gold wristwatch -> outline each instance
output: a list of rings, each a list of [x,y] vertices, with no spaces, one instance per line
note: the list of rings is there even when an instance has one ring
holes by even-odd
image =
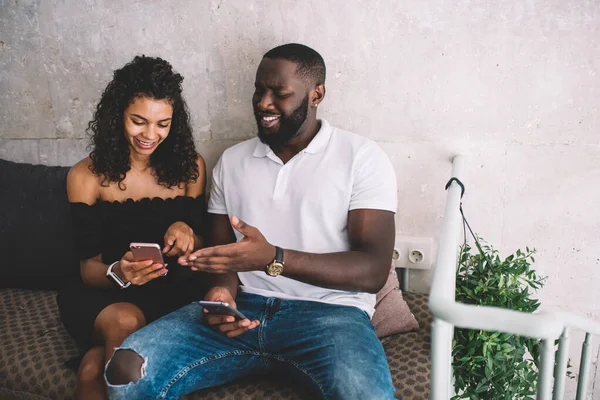
[[[271,263],[266,266],[266,273],[270,276],[275,277],[282,274],[284,265],[283,258],[283,249],[277,246],[275,246],[276,253],[275,258]]]

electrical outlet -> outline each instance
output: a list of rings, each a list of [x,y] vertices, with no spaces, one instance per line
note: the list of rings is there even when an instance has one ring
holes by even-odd
[[[434,240],[430,237],[424,237],[402,236],[397,234],[395,240],[395,244],[393,256],[396,268],[425,269],[432,269],[434,258]]]

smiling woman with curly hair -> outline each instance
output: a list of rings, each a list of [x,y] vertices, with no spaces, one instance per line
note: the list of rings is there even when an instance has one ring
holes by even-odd
[[[150,155],[150,166],[154,169],[159,183],[167,187],[176,186],[184,182],[195,181],[198,177],[198,168],[196,162],[196,154],[187,106],[181,94],[182,90],[181,85],[183,78],[180,74],[174,73],[170,64],[160,58],[136,57],[133,61],[114,73],[114,78],[106,88],[98,105],[93,120],[89,123],[88,130],[92,132],[93,150],[90,155],[93,172],[104,177],[103,184],[118,183],[120,187],[130,167],[130,146],[126,138],[123,121],[125,111],[132,101],[141,98],[166,99],[172,107],[172,117],[170,125],[169,134],[160,147]]]
[[[67,178],[67,189],[73,217],[76,247],[80,258],[80,280],[65,283],[58,296],[61,318],[67,330],[85,352],[79,364],[76,397],[89,399],[106,397],[103,376],[103,367],[114,351],[128,335],[163,315],[203,296],[206,289],[206,277],[177,264],[177,257],[189,254],[202,246],[202,234],[205,230],[205,166],[202,157],[196,153],[187,107],[182,95],[182,76],[174,71],[169,63],[159,58],[139,56],[116,72],[104,91],[88,129],[92,139],[92,150],[89,156],[72,167]],[[130,243],[150,243],[144,249],[150,253],[140,256]]]

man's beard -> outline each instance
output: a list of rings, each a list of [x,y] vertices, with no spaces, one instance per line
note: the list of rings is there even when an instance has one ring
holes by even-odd
[[[261,125],[261,116],[255,113],[258,129],[258,136],[262,143],[266,144],[275,149],[281,148],[297,136],[300,128],[307,118],[308,106],[308,94],[306,96],[300,105],[287,117],[280,115],[279,128],[276,133],[268,134],[263,131],[263,127]]]

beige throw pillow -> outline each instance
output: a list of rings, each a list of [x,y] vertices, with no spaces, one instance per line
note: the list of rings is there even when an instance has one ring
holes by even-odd
[[[382,338],[393,334],[415,330],[419,329],[419,324],[410,310],[399,289],[399,284],[394,264],[392,261],[391,269],[386,283],[382,289],[377,293],[376,298],[375,312],[371,320],[374,327],[378,338]]]

